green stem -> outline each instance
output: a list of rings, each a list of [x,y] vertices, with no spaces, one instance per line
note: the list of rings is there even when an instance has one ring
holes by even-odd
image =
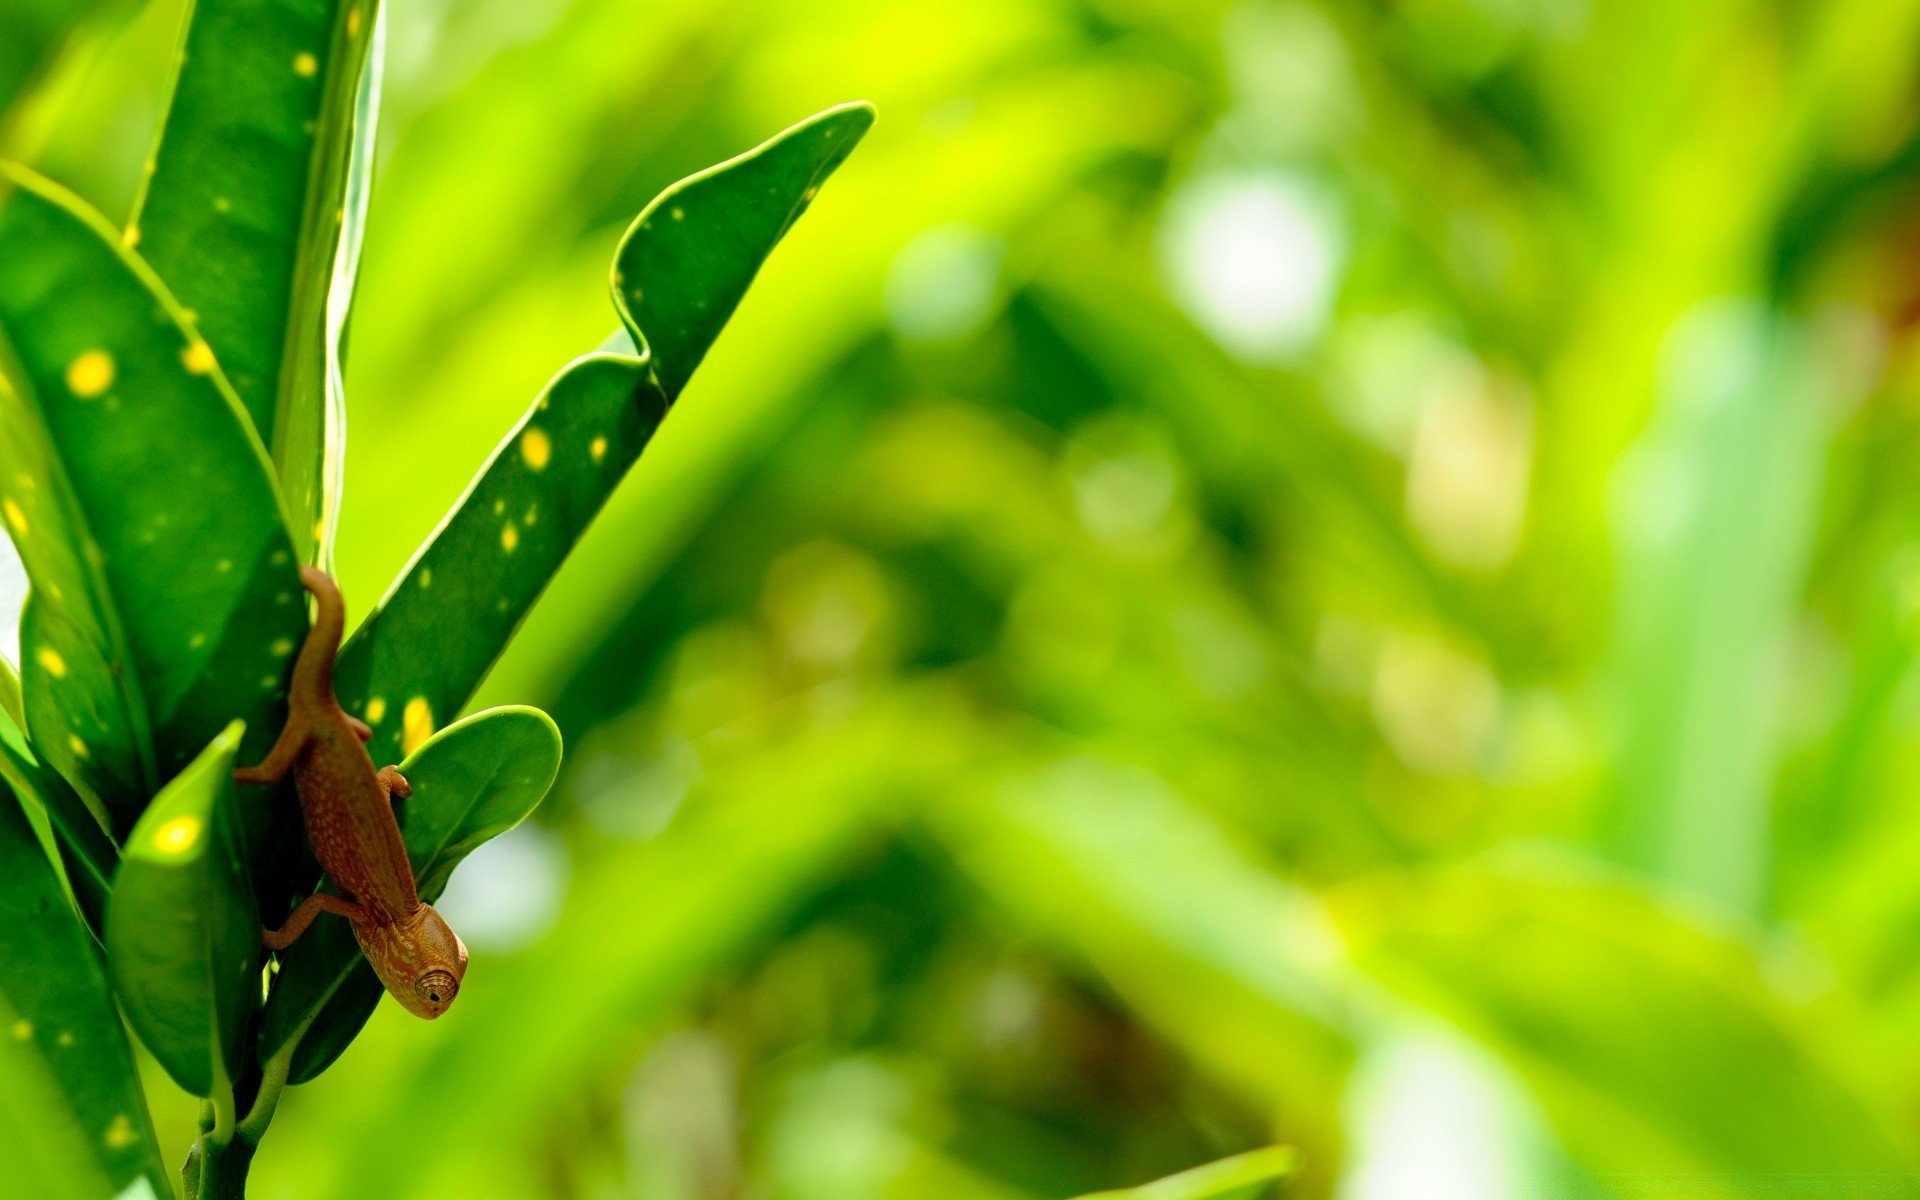
[[[246,1181],[249,1167],[257,1146],[242,1136],[223,1143],[215,1141],[209,1133],[200,1137],[191,1148],[182,1173],[187,1200],[246,1200]]]
[[[298,1044],[298,1039],[293,1039],[277,1054],[264,1065],[262,1079],[252,1107],[238,1129],[241,1139],[257,1145],[271,1122],[279,1100],[288,1079],[294,1051]]]

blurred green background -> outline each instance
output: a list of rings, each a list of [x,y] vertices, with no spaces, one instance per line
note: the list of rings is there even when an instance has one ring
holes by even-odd
[[[1136,1182],[1273,1140],[1306,1153],[1291,1195],[1349,1200],[1497,1200],[1544,1195],[1750,1195],[1823,1177],[1844,1195],[1920,1194],[1920,470],[1920,390],[1910,329],[1920,312],[1920,4],[1909,0],[966,0],[393,0],[377,179],[352,346],[341,582],[364,613],[550,374],[608,334],[605,266],[624,224],[658,189],[838,100],[873,99],[882,122],[777,254],[676,411],[494,674],[483,701],[543,704],[566,732],[568,766],[537,819],[473,856],[442,908],[476,953],[463,1004],[430,1026],[388,1004],[328,1075],[288,1094],[254,1171],[261,1199],[1037,1200]],[[118,216],[129,207],[156,124],[184,4],[0,0],[0,155],[27,160]],[[193,1103],[149,1069],[162,1136],[177,1163],[193,1130]]]

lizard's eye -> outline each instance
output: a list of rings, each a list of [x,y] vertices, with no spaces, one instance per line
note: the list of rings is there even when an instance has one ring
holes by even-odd
[[[459,985],[451,973],[443,970],[433,970],[422,976],[414,985],[415,993],[419,998],[436,1007],[442,1007],[451,1003],[458,991]]]

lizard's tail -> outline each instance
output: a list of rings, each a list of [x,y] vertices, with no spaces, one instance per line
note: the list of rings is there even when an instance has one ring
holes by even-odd
[[[301,566],[300,575],[304,587],[316,598],[316,619],[295,664],[292,694],[293,699],[331,698],[333,694],[333,666],[344,632],[344,606],[338,587],[328,574],[312,566]]]

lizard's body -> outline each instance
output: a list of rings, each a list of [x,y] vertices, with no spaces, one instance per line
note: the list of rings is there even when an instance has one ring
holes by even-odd
[[[302,567],[301,580],[317,601],[316,621],[294,667],[287,724],[265,762],[234,771],[240,785],[268,785],[292,771],[309,842],[328,879],[351,899],[318,891],[307,898],[279,930],[262,932],[265,943],[276,951],[290,946],[322,911],[348,916],[361,947],[388,991],[419,1016],[432,1018],[444,1011],[457,993],[467,960],[465,947],[430,906],[420,902],[409,858],[392,807],[392,795],[407,797],[412,789],[392,766],[376,771],[364,744],[371,730],[340,708],[332,686],[333,667],[344,630],[344,607],[331,577],[313,567]]]

